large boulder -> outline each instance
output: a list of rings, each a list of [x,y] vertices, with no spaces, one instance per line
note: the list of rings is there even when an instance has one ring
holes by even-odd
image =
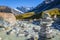
[[[11,13],[0,12],[0,26],[10,26],[15,24],[16,20],[15,16]]]

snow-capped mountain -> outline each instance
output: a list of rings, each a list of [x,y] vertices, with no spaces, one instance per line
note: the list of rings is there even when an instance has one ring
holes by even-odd
[[[13,9],[16,11],[20,12],[21,13],[25,13],[17,9]]]
[[[22,14],[25,13],[17,9],[12,9],[13,14],[17,15],[18,14]]]
[[[25,13],[26,12],[27,12],[33,9],[33,7],[25,7],[21,6],[23,7],[17,7],[17,9]]]

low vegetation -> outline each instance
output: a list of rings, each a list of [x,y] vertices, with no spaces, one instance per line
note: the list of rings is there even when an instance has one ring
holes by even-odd
[[[42,13],[43,16],[45,13],[49,13],[52,18],[53,16],[56,15],[58,16],[56,17],[60,17],[60,10],[58,8],[54,8],[54,9],[47,10]]]
[[[45,13],[49,13],[51,17],[54,17],[54,15],[57,15],[57,17],[60,17],[60,10],[58,8],[54,8],[54,9],[47,10],[39,13],[30,12],[18,15],[16,15],[16,19],[36,19],[34,18],[38,19],[43,17]]]
[[[28,12],[30,13],[18,14],[20,15],[15,15],[16,19],[22,19],[30,17],[34,15],[34,12]]]

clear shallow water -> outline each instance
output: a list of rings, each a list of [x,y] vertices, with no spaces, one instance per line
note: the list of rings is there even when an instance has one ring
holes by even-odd
[[[39,25],[40,25],[40,21],[33,21],[32,24]]]
[[[7,35],[3,32],[0,31],[0,38],[2,38],[2,40],[26,40],[26,38],[24,37],[16,37],[16,35],[15,34]],[[55,35],[55,37],[50,40],[60,40],[60,32],[59,32],[55,30],[54,32],[58,33],[59,34]],[[39,38],[39,40],[40,40],[40,39]]]
[[[50,27],[56,28],[54,29],[60,30],[60,18],[56,20],[54,21],[56,22],[52,23],[52,26]],[[33,21],[32,24],[36,25],[40,25],[40,21]]]
[[[55,21],[52,25],[52,27],[53,27],[58,30],[60,30],[60,18],[56,20]]]
[[[14,34],[10,35],[6,35],[6,33],[2,32],[0,32],[0,36],[2,39],[3,40],[25,40],[25,37],[16,37],[16,35]]]

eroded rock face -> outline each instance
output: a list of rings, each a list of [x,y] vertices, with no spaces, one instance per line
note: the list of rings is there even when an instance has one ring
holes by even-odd
[[[1,23],[4,24],[4,22],[8,22],[7,25],[10,24],[12,25],[15,24],[16,20],[15,16],[11,13],[8,13],[0,12],[0,25]]]

